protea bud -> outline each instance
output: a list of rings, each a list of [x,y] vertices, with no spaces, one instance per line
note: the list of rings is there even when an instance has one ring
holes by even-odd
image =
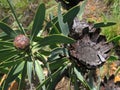
[[[21,34],[17,36],[16,36],[14,40],[14,46],[18,49],[25,49],[29,46],[30,42],[29,38],[22,34]]]

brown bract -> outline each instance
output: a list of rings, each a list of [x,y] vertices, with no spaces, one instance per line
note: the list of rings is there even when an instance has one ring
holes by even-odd
[[[30,42],[29,38],[22,34],[21,34],[17,36],[16,36],[14,40],[14,46],[18,49],[25,49],[29,46]]]

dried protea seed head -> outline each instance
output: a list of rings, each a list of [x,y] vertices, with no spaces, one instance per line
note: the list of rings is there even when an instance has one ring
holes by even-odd
[[[29,38],[24,35],[20,34],[21,35],[16,36],[14,40],[14,46],[18,49],[25,49],[29,46],[30,42]]]
[[[107,43],[106,38],[104,35],[100,35],[101,29],[99,28],[95,28],[94,25],[90,24],[90,26],[87,22],[86,24],[84,23],[81,24],[81,22],[79,20],[76,22],[76,26],[71,31],[69,36],[75,39],[77,41],[74,43],[69,45],[69,53],[71,58],[75,61],[77,61],[77,63],[79,66],[82,65],[86,66],[89,69],[96,69],[98,67],[103,65],[109,57],[111,53],[112,47],[113,49],[113,44],[111,42]],[[80,27],[80,23],[81,25]]]

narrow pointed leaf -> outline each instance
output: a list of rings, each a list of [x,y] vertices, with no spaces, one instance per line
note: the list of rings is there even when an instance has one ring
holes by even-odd
[[[61,4],[59,4],[58,9],[58,21],[60,28],[61,31],[64,35],[68,36],[69,32],[69,28],[67,23],[65,22],[64,24],[63,20],[63,17],[61,13]]]
[[[41,29],[42,29],[45,16],[45,6],[42,2],[42,5],[41,3],[36,13],[33,25],[32,29],[31,38],[32,39],[34,39],[38,34]]]
[[[86,88],[87,90],[91,90],[90,86],[88,84],[83,77],[79,71],[74,67],[74,73],[75,73],[77,77],[82,83]]]
[[[4,32],[0,32],[0,38],[3,37],[7,36],[8,35]]]
[[[63,58],[61,59],[57,59],[49,63],[50,69],[52,71],[53,71],[61,67],[62,66],[66,66],[70,63],[68,59],[67,58]]]
[[[8,51],[10,50],[4,52],[0,52],[0,61],[3,61],[8,60],[14,56],[17,55],[18,52],[14,51]]]
[[[57,76],[63,68],[61,66],[58,70],[57,68],[57,72],[56,70],[55,72],[51,74],[51,76],[44,80],[43,83],[42,83],[39,85],[38,86],[36,89],[37,90],[41,90],[42,86],[45,85],[49,84],[49,81],[53,78]]]
[[[14,75],[22,71],[23,67],[24,67],[25,61],[22,61],[20,64],[16,65],[16,69],[14,71],[13,75]]]
[[[22,33],[26,34],[25,31],[20,23],[14,10],[13,6],[11,2],[11,0],[7,0],[7,1],[9,5],[13,15],[20,29]]]
[[[12,42],[4,41],[0,41],[0,48],[2,46],[6,46],[13,47],[13,43]]]
[[[81,82],[84,82],[84,79],[80,72],[75,68],[74,67],[74,71],[78,78]]]
[[[3,36],[0,35],[0,40],[3,41],[9,41],[14,39],[9,37],[11,36],[8,36],[7,34]],[[4,33],[3,31],[2,33]]]
[[[63,77],[66,70],[67,66],[63,66],[61,70],[56,74],[57,75],[52,78],[51,79],[48,85],[47,90],[54,90],[56,85],[57,85],[57,84],[62,78]]]
[[[14,47],[12,42],[4,41],[0,41],[0,53],[8,51],[15,51],[15,47]]]
[[[74,6],[76,7],[71,8],[68,12],[63,15],[63,19],[65,23],[66,22],[69,24],[67,25],[71,25],[73,21],[73,20],[77,15],[80,9],[80,6]],[[56,17],[52,20],[53,24],[54,22],[57,27],[58,25],[58,17]],[[52,21],[48,22],[47,26],[46,27],[46,28],[50,28],[52,26],[51,22]]]
[[[13,38],[17,35],[14,30],[13,30],[6,24],[2,22],[0,22],[0,29],[6,33],[6,34],[12,38]]]
[[[47,57],[43,54],[39,53],[35,56],[46,66],[47,66]]]
[[[12,54],[12,56],[6,57],[8,56],[1,58],[0,59],[0,65],[6,62],[8,62],[16,59],[20,57],[16,54]],[[3,56],[4,56],[4,52],[3,54],[0,55]],[[11,65],[12,67],[12,64]]]
[[[102,22],[100,23],[98,23],[94,24],[94,27],[97,28],[106,27],[115,25],[117,23],[111,22],[105,22],[107,23]]]
[[[0,21],[6,23],[7,23],[9,19],[10,15],[9,15],[5,17]]]
[[[25,82],[24,82],[26,77],[27,71],[27,60],[24,65],[24,67],[22,71],[21,78],[19,85],[18,90],[22,90]]]
[[[120,35],[116,36],[107,41],[108,42],[116,42],[117,43],[120,39]]]
[[[54,27],[50,30],[49,34],[60,34],[60,32],[54,23],[51,21],[52,27]]]
[[[0,47],[0,54],[2,52],[15,50],[15,49],[11,47],[7,47],[7,48],[4,49],[4,48],[1,49]]]
[[[74,43],[76,41],[72,39],[72,38],[64,36],[65,35],[56,34],[55,35],[51,35],[44,38],[39,41],[40,46],[50,45],[55,44],[63,44]]]
[[[81,21],[82,17],[83,13],[84,15],[84,11],[87,1],[89,0],[84,0],[84,1],[80,7],[80,9],[78,15],[78,16]]]
[[[72,77],[74,81],[74,90],[79,90],[78,80],[76,76],[74,75],[72,75]]]
[[[0,67],[3,67],[1,66],[6,67],[10,67],[15,65],[21,62],[22,60],[21,59],[19,60],[8,61],[1,63],[0,62]]]
[[[80,6],[76,6],[72,8],[64,15],[63,14],[63,18],[64,22],[67,22],[69,26],[70,25],[71,25],[74,19],[77,15],[80,9]]]
[[[38,77],[40,83],[43,83],[44,79],[45,81],[45,76],[44,76],[42,67],[41,66],[39,61],[37,59],[35,62],[35,70]],[[43,85],[42,88],[44,90],[46,90],[45,85]]]
[[[18,76],[21,72],[24,66],[24,60],[23,62],[19,64],[12,67],[8,74],[3,86],[3,90],[8,90],[8,88],[12,81],[14,81]]]
[[[27,74],[30,85],[32,83],[31,79],[32,81],[32,74],[33,66],[33,62],[28,60],[27,63]]]
[[[108,59],[107,61],[113,62],[114,61],[118,61],[119,59],[120,58],[116,55],[111,55]]]
[[[80,9],[80,8],[81,7],[78,6],[74,7],[68,11],[69,12],[64,15],[63,16],[63,22],[69,23],[68,24],[68,26],[72,26],[70,25],[72,24],[74,19],[77,15]],[[60,27],[58,22],[59,21],[55,22],[55,24],[59,31],[60,29]]]
[[[0,73],[2,73],[7,74],[9,71],[7,68],[1,67],[0,68]]]
[[[48,62],[50,62],[56,59],[57,57],[59,59],[60,58],[59,54],[60,55],[64,56],[69,57],[68,50],[66,48],[62,48],[58,47],[59,48],[56,48],[52,50],[48,59]]]

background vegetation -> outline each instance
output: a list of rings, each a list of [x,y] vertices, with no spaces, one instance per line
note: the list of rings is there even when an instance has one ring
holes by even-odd
[[[42,89],[43,90],[52,90],[55,88],[59,90],[59,85],[62,86],[60,82],[64,76],[66,82],[68,82],[67,89],[73,90],[83,90],[81,89],[90,90],[99,90],[101,82],[106,75],[108,79],[113,73],[115,75],[114,82],[120,81],[120,63],[119,59],[120,55],[120,41],[119,43],[120,37],[120,0],[102,0],[98,2],[96,0],[92,0],[93,4],[88,0],[87,3],[80,3],[83,9],[80,11],[79,7],[75,7],[71,10],[67,11],[63,9],[61,11],[61,6],[54,0],[0,0],[0,29],[1,27],[0,34],[0,89],[5,90],[9,89],[13,90],[14,87],[11,85],[15,85],[18,90],[24,89],[25,90],[29,89],[32,90],[36,89],[38,90]],[[84,71],[77,67],[75,62],[73,62],[70,60],[68,51],[66,47],[63,47],[63,44],[70,44],[76,42],[72,38],[68,37],[70,23],[72,23],[73,19],[78,13],[79,18],[86,19],[88,21],[97,23],[102,22],[106,23],[109,22],[113,22],[117,24],[109,27],[102,27],[102,32],[107,38],[108,42],[114,42],[114,48],[110,57],[104,65],[96,70],[98,78],[100,78],[96,86],[92,80],[89,82],[85,79],[84,75]],[[13,42],[14,38],[19,34],[23,34],[29,37],[30,41],[30,45],[29,50],[19,50],[13,47]],[[87,78],[92,78],[91,72],[94,72],[94,70],[88,70],[89,77]],[[27,87],[24,86],[23,82],[25,82]],[[66,89],[63,85],[62,90]],[[100,8],[104,5],[104,9]],[[42,1],[45,4],[41,4]],[[84,9],[84,5],[86,6]],[[61,14],[64,13],[64,15]],[[40,23],[40,25],[37,24]]]

